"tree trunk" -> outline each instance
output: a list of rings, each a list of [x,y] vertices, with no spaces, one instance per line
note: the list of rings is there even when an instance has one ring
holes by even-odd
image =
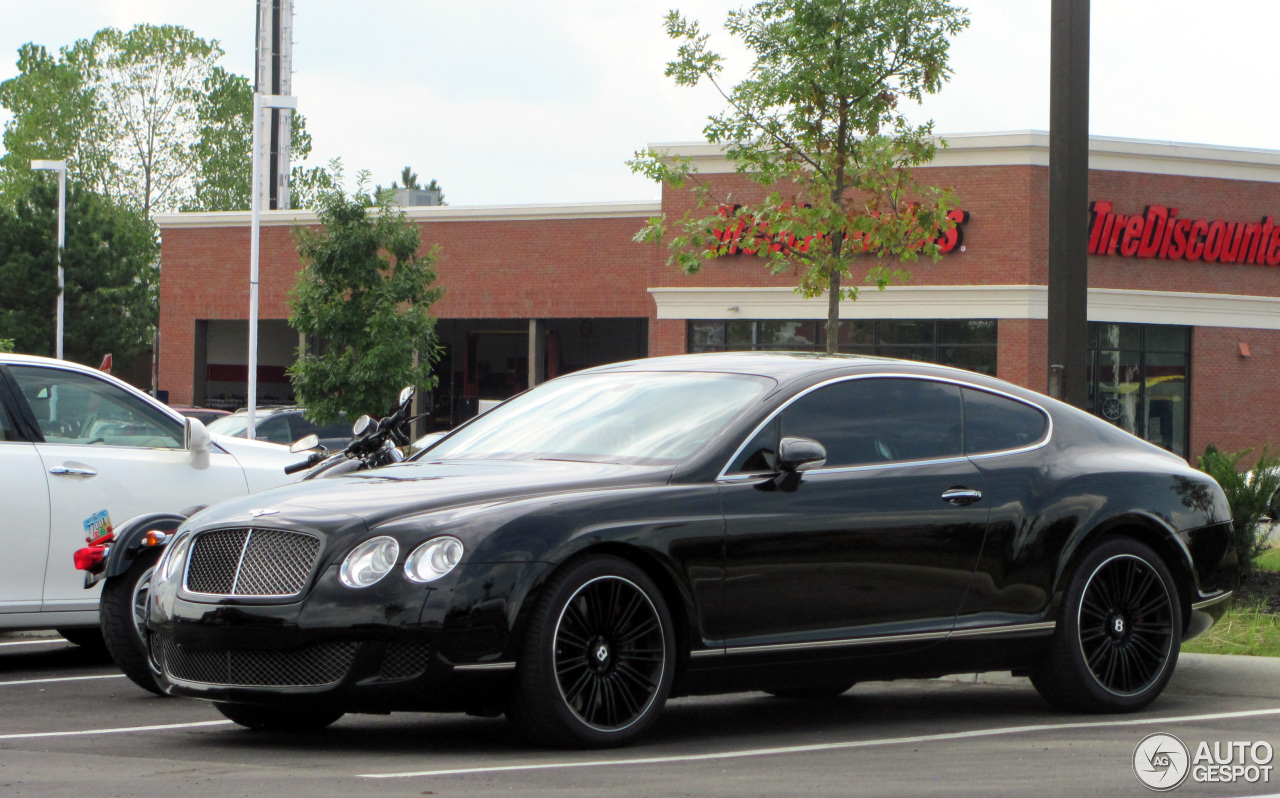
[[[838,339],[839,307],[841,291],[840,286],[841,275],[838,270],[832,269],[829,275],[828,313],[826,331],[826,354],[831,355],[837,353]]]

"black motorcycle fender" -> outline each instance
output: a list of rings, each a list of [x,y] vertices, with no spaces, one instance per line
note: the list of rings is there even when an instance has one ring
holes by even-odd
[[[94,581],[118,576],[125,573],[144,549],[160,549],[167,546],[177,528],[192,514],[200,508],[194,508],[188,513],[149,513],[130,519],[114,529],[114,537],[107,556],[105,569]],[[143,544],[143,538],[146,533],[152,530],[165,533],[166,537],[155,547],[148,547]]]

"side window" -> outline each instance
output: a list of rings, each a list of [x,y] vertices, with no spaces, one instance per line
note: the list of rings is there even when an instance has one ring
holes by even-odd
[[[779,437],[779,421],[776,417],[763,427],[740,452],[726,473],[744,473],[771,472],[776,470],[776,454]]]
[[[962,419],[960,389],[955,385],[924,380],[893,378],[865,378],[836,383],[805,395],[782,412],[781,436],[812,438],[823,444],[828,454],[826,467],[854,466],[896,461],[935,459],[962,456]]]
[[[86,374],[58,369],[10,365],[10,371],[34,413],[46,441],[50,443],[94,444],[147,448],[182,448],[184,444],[184,425],[113,384]]]
[[[0,442],[17,440],[17,437],[14,426],[11,420],[7,408],[0,402]]]
[[[964,398],[966,454],[980,454],[1022,448],[1036,443],[1042,439],[1047,429],[1047,419],[1042,412],[1026,404],[1000,396],[966,388],[963,392]]]
[[[260,424],[256,424],[255,435],[257,439],[279,444],[288,444],[292,442],[287,418],[283,415],[278,415],[265,420]]]

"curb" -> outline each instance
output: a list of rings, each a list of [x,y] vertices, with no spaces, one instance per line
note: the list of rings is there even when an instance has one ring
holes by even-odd
[[[1179,657],[1178,663],[1166,691],[1178,694],[1233,697],[1251,697],[1280,700],[1280,658],[1251,656],[1183,653]],[[970,684],[988,684],[1032,688],[1028,678],[1012,676],[1009,672],[985,672],[947,676],[937,680]]]

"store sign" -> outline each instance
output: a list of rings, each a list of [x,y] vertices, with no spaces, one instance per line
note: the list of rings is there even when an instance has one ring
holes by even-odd
[[[1231,222],[1216,220],[1179,218],[1179,209],[1150,204],[1142,213],[1129,216],[1114,212],[1114,203],[1107,201],[1096,201],[1091,204],[1091,221],[1088,253],[1095,255],[1118,255],[1126,257],[1280,266],[1280,228],[1269,215],[1258,222]]]
[[[765,222],[757,223],[755,235],[749,238],[750,243],[745,245],[743,239],[748,237],[747,232],[751,223],[751,216],[741,213],[741,205],[719,207],[717,214],[729,222],[722,228],[713,228],[713,235],[718,244],[712,244],[711,248],[718,248],[721,255],[745,254],[753,255],[758,253],[757,245],[761,242],[767,242],[771,253],[802,254],[808,252],[813,240],[823,238],[821,234],[800,239],[789,231],[770,233]],[[962,248],[964,226],[971,216],[967,210],[953,210],[946,215],[955,224],[935,241],[941,253],[948,253]],[[850,237],[852,241],[860,242],[864,252],[872,248],[862,232],[853,232]]]

